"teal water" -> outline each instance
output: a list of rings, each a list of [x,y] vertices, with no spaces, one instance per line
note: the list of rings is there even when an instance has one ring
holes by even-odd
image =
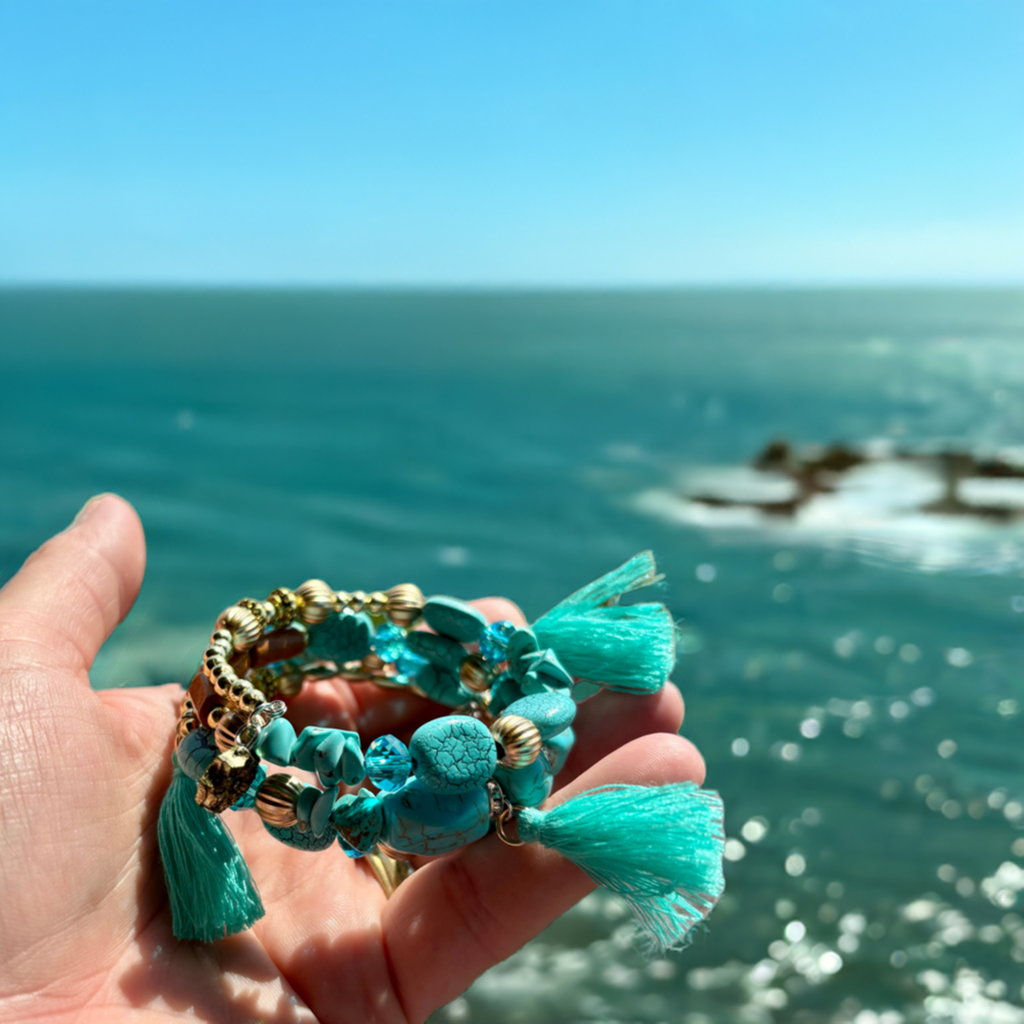
[[[663,596],[683,625],[685,651],[675,677],[688,699],[685,733],[698,743],[727,806],[728,892],[707,929],[685,953],[648,964],[631,947],[619,905],[593,896],[440,1013],[438,1021],[856,1021],[861,1024],[907,1020],[1024,1021],[1024,796],[1020,708],[1024,702],[1024,528],[953,521],[894,523],[876,508],[857,520],[779,527],[686,522],[672,514],[672,495],[688,469],[740,464],[776,435],[798,442],[897,440],[901,445],[956,444],[992,453],[1024,439],[1024,293],[1008,291],[516,294],[0,292],[0,579],[97,490],[118,490],[140,509],[151,549],[147,578],[136,608],[101,654],[94,676],[101,687],[187,678],[215,613],[239,596],[321,575],[349,590],[414,579],[429,592],[510,595],[533,617],[573,588],[644,547],[653,547],[670,581]]]

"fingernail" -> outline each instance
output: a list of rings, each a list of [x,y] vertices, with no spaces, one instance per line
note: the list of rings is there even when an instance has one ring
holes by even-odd
[[[111,492],[103,492],[92,497],[83,505],[72,521],[71,526],[76,526],[86,522],[91,515],[96,505],[104,498],[110,496]]]

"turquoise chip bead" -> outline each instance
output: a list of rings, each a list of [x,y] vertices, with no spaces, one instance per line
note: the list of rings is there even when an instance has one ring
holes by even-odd
[[[487,626],[487,619],[483,614],[471,605],[452,597],[444,596],[433,596],[426,601],[422,611],[422,615],[426,623],[439,634],[463,643],[476,643]]]
[[[539,649],[539,644],[536,636],[530,628],[524,627],[517,630],[508,641],[506,656],[511,673],[517,681],[521,680],[528,667],[523,656]]]
[[[331,826],[332,814],[338,791],[338,786],[333,786],[322,791],[314,804],[310,814],[310,826],[314,834],[320,838]]]
[[[549,796],[553,785],[553,774],[545,758],[541,756],[529,765],[518,769],[511,769],[500,767],[496,770],[494,777],[502,789],[515,805],[529,807],[538,806]]]
[[[255,746],[255,753],[262,759],[279,766],[287,766],[291,764],[292,753],[296,742],[296,735],[294,727],[287,719],[279,718],[271,722],[260,734]]]
[[[384,827],[384,814],[381,800],[366,789],[362,789],[358,794],[345,794],[334,804],[330,821],[343,841],[342,846],[348,856],[360,856],[370,851],[380,838]]]
[[[446,716],[423,725],[413,735],[409,749],[416,779],[433,792],[440,794],[461,794],[483,786],[493,774],[497,763],[496,744],[487,727],[477,719],[466,716]]]
[[[504,710],[505,714],[522,716],[537,726],[542,741],[546,741],[562,732],[571,725],[575,718],[576,706],[571,697],[566,694],[549,692],[527,696],[508,705]]]
[[[366,856],[367,851],[363,851],[359,850],[346,841],[343,836],[339,834],[338,839],[339,845],[347,857],[351,859],[358,859]]]
[[[569,727],[543,742],[541,756],[547,761],[553,775],[557,775],[563,768],[574,744],[575,737],[573,727]]]
[[[523,697],[523,692],[519,683],[510,675],[506,673],[501,676],[492,688],[489,710],[494,717],[501,715],[507,706]]]
[[[321,790],[314,786],[308,784],[302,791],[296,803],[296,815],[299,829],[304,832],[311,827],[311,815],[318,800],[322,794]]]
[[[344,613],[331,615],[324,623],[308,626],[309,641],[306,650],[307,657],[319,660],[333,661],[337,664],[363,659],[370,651],[370,643],[373,632],[372,622],[365,613]]]
[[[368,778],[381,790],[390,792],[400,789],[407,781],[412,769],[412,759],[409,749],[402,742],[392,735],[385,735],[374,740],[367,749],[364,765]]]
[[[257,790],[267,775],[266,769],[261,764],[258,768],[256,776],[246,792],[235,804],[231,805],[229,809],[233,811],[238,811],[254,807]]]
[[[509,620],[501,620],[488,625],[484,631],[479,642],[479,652],[489,664],[497,664],[505,660],[509,641],[518,628]]]
[[[415,654],[427,660],[432,664],[458,674],[467,653],[463,645],[454,639],[423,631],[413,631],[406,636],[406,646]]]
[[[396,663],[406,651],[406,631],[400,627],[393,624],[386,624],[375,632],[371,645],[374,652],[386,663]]]

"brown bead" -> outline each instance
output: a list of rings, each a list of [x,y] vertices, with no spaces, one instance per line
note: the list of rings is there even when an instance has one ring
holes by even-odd
[[[258,814],[265,823],[274,827],[287,828],[295,825],[298,821],[296,811],[298,800],[306,786],[302,782],[290,774],[283,772],[268,776],[260,785],[255,796],[255,806]]]
[[[246,747],[235,746],[218,755],[210,764],[197,786],[196,803],[215,813],[221,813],[239,800],[246,792],[258,773],[259,761]]]
[[[230,712],[223,715],[219,720],[215,728],[214,738],[219,751],[224,752],[236,745],[238,734],[245,725],[245,720],[241,715]]]
[[[394,624],[407,628],[411,626],[419,616],[424,605],[424,597],[421,591],[415,584],[405,583],[394,586],[387,591],[385,609],[388,616]]]
[[[308,643],[307,635],[301,630],[289,627],[275,630],[265,634],[250,652],[250,666],[254,668],[269,664],[294,658],[302,654]]]
[[[325,622],[335,611],[336,600],[334,592],[326,582],[318,579],[312,579],[305,582],[295,590],[295,595],[299,601],[299,612],[303,621],[309,625]]]
[[[460,667],[460,680],[467,689],[479,693],[490,689],[494,682],[495,674],[481,654],[477,653],[472,653],[465,658]]]
[[[239,651],[247,650],[256,644],[263,632],[264,624],[259,616],[250,608],[238,604],[227,609],[221,613],[217,623],[218,627],[222,626],[232,633],[234,648]]]
[[[516,715],[503,715],[494,721],[490,728],[491,734],[504,751],[497,762],[502,766],[514,769],[528,766],[536,760],[541,750],[542,743],[539,731],[536,725],[524,717]]]
[[[200,721],[208,721],[210,713],[217,707],[222,707],[224,703],[224,698],[215,691],[211,682],[204,672],[200,670],[193,679],[189,687],[188,695],[191,700],[197,716]]]

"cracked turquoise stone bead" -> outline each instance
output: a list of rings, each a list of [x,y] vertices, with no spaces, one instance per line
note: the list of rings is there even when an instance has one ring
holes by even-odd
[[[457,673],[428,663],[417,672],[415,683],[429,699],[452,708],[461,706],[473,698],[474,694],[461,684]]]
[[[187,734],[177,745],[175,753],[181,770],[194,781],[201,779],[207,768],[219,752],[215,742],[212,730],[201,726]]]
[[[490,824],[490,805],[487,791],[481,787],[467,793],[451,795],[432,792],[415,778],[399,791],[385,795],[381,800],[384,814],[384,842],[397,851],[410,854],[429,855],[442,854],[474,842],[487,834]]]
[[[570,726],[544,742],[542,748],[542,756],[547,760],[553,775],[557,775],[563,768],[575,741],[574,731]]]
[[[545,757],[541,754],[532,764],[518,769],[499,767],[493,776],[511,801],[518,806],[534,807],[540,805],[550,794],[553,783],[553,774]]]
[[[412,631],[406,637],[405,643],[408,649],[436,666],[446,669],[458,675],[463,661],[468,654],[462,644],[450,638],[422,631]]]
[[[281,842],[296,849],[314,852],[323,850],[333,845],[336,837],[330,829],[319,837],[310,828],[303,832],[296,826],[285,828],[276,827],[263,822],[265,829],[273,836]]]
[[[260,733],[255,747],[255,751],[258,757],[278,766],[287,766],[291,764],[291,759],[296,739],[296,734],[294,728],[290,722],[282,717],[273,721]]]
[[[359,736],[357,732],[321,727],[306,727],[301,733],[293,749],[291,764],[304,770],[316,772],[322,785],[327,786],[342,782],[348,785],[354,785],[361,781],[365,774]]]
[[[448,716],[437,719],[422,726],[415,732],[409,746],[414,775],[424,787],[438,794],[461,794],[483,786],[493,774],[497,764],[496,744],[487,727],[477,719],[466,716]]]
[[[308,631],[309,641],[306,650],[307,657],[318,660],[332,661],[338,664],[361,659],[369,653],[373,631],[372,622],[366,614],[347,612],[333,615],[322,623],[309,626]]]
[[[332,825],[350,848],[360,853],[369,852],[380,839],[384,830],[384,813],[382,801],[368,790],[363,789],[357,794],[345,794],[334,805],[331,816]]]
[[[477,643],[488,625],[486,617],[474,607],[456,598],[445,596],[433,596],[426,601],[422,611],[423,620],[437,633],[463,643]]]
[[[505,708],[504,713],[523,717],[534,723],[537,727],[543,742],[560,733],[573,723],[576,711],[576,705],[570,696],[562,693],[547,692],[527,696],[510,704]]]

